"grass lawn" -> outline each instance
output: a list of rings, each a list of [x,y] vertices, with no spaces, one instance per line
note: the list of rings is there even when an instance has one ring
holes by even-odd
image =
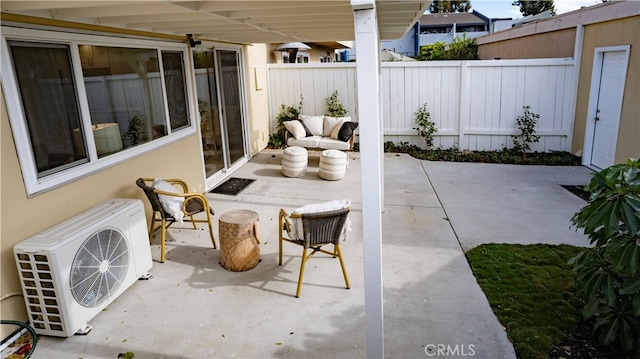
[[[522,359],[535,358],[548,358],[550,350],[574,331],[581,318],[580,310],[583,303],[575,296],[574,285],[574,278],[567,261],[579,253],[582,248],[565,245],[542,245],[485,244],[477,247],[466,253],[469,263],[494,312],[506,330],[508,335],[514,346],[517,357]]]

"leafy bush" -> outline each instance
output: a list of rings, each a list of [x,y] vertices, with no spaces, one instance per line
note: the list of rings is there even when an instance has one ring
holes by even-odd
[[[421,61],[442,60],[446,59],[446,55],[445,44],[444,42],[437,42],[429,45],[421,46],[419,52],[417,59]]]
[[[430,114],[427,109],[427,105],[425,102],[414,114],[414,120],[417,125],[418,126],[413,129],[417,130],[419,135],[425,139],[426,143],[426,149],[429,150],[433,145],[434,135],[437,131],[435,124],[431,119]]]
[[[535,135],[536,132],[535,127],[540,115],[530,111],[531,107],[527,105],[523,106],[524,114],[516,118],[517,128],[522,132],[518,135],[512,135],[513,141],[513,150],[518,153],[526,153],[531,151],[531,144],[539,141],[540,136]]]
[[[449,44],[449,49],[447,52],[447,59],[458,60],[474,60],[478,59],[477,53],[478,49],[477,43],[475,38],[467,38],[465,33],[462,38],[458,37],[455,38],[454,41]]]
[[[438,42],[420,47],[420,50],[417,59],[421,61],[442,60],[475,60],[478,58],[477,53],[478,47],[475,38],[467,38],[466,34],[461,37],[457,37],[448,45],[443,42]]]
[[[302,96],[297,108],[292,106],[286,106],[285,104],[281,104],[280,110],[278,114],[275,119],[274,126],[274,132],[270,137],[268,143],[269,148],[283,148],[285,144],[284,141],[284,130],[285,132],[284,121],[297,120],[300,113],[302,109],[303,99]]]
[[[586,303],[582,312],[585,318],[594,318],[599,341],[603,345],[618,345],[625,351],[640,349],[640,160],[630,159],[624,164],[614,165],[594,174],[590,182],[584,189],[591,193],[589,203],[572,217],[572,224],[579,228],[583,228],[593,247],[585,250],[569,262],[576,273],[577,292],[585,297]]]
[[[342,117],[346,115],[347,111],[342,104],[338,99],[338,92],[339,91],[335,90],[332,95],[325,99],[325,103],[328,107],[325,115],[335,117]]]

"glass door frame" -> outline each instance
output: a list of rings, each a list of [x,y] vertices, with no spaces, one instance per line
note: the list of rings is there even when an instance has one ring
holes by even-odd
[[[223,45],[214,42],[202,41],[202,45],[198,45],[202,50],[212,52],[214,57],[214,67],[216,82],[216,97],[220,114],[219,118],[221,133],[223,167],[211,176],[207,177],[207,172],[205,168],[204,153],[204,148],[201,143],[201,150],[204,181],[206,191],[208,191],[224,180],[227,176],[235,171],[250,159],[249,135],[248,126],[249,122],[247,116],[248,112],[246,91],[245,84],[246,77],[243,58],[244,52],[241,46]],[[218,65],[219,61],[218,50],[235,52],[238,64],[238,88],[240,99],[240,110],[243,141],[243,156],[234,163],[230,163],[228,131],[226,120],[226,112],[221,94],[224,90],[222,87],[221,73]],[[202,131],[200,126],[202,119],[198,118],[198,128]],[[193,61],[193,52],[191,56],[191,61]]]
[[[245,77],[243,57],[243,53],[242,48],[223,46],[214,46],[213,50],[215,54],[214,58],[217,72],[216,80],[218,84],[218,103],[222,110],[220,118],[221,122],[223,147],[227,152],[224,153],[224,159],[225,163],[223,171],[227,173],[231,173],[244,164],[250,159],[249,138],[247,112],[247,98],[245,88]],[[218,51],[235,52],[238,69],[238,87],[240,106],[239,110],[240,114],[241,130],[243,142],[242,150],[243,154],[239,159],[230,164],[230,155],[228,152],[230,147],[229,140],[229,130],[226,119],[227,112],[224,108],[223,97],[222,73],[219,67],[219,63]]]

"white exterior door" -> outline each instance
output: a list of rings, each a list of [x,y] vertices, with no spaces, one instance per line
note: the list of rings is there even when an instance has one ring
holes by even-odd
[[[621,110],[624,91],[628,57],[628,52],[623,49],[615,51],[604,51],[596,52],[592,82],[592,91],[589,104],[590,108],[589,115],[587,119],[587,140],[591,141],[590,151],[584,151],[588,158],[588,165],[599,169],[603,169],[614,164]]]

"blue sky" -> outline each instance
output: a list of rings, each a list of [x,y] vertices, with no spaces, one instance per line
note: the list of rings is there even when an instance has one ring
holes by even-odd
[[[490,18],[521,18],[522,16],[517,6],[513,6],[511,5],[513,1],[509,0],[470,0],[472,9],[477,11]],[[597,0],[554,0],[556,13],[559,14],[575,10],[583,6],[590,6],[602,3]]]

